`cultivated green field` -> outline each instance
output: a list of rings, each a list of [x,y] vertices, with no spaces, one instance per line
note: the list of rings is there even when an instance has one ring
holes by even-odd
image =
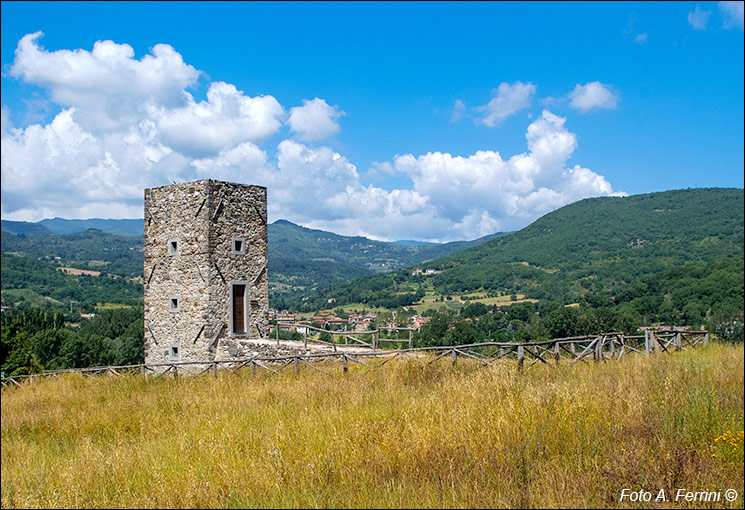
[[[68,376],[2,390],[2,507],[463,507],[635,507],[656,508],[743,507],[743,346],[714,344],[678,353],[553,368],[538,366],[520,375],[511,361],[498,368],[479,368],[459,360],[456,369],[444,359],[426,368],[414,361],[390,362],[376,369],[353,365],[345,376],[338,365],[328,365],[331,377],[306,367],[297,375],[290,368],[278,375],[262,372],[147,380],[134,376],[120,378]],[[735,502],[674,501],[677,489],[689,491],[738,491]],[[623,490],[652,492],[649,504],[619,500]],[[664,488],[667,502],[653,501]]]

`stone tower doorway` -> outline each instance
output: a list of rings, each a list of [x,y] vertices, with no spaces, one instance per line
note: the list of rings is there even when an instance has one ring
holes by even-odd
[[[247,321],[246,304],[247,300],[245,284],[232,284],[232,334],[241,335],[246,333],[246,325]]]

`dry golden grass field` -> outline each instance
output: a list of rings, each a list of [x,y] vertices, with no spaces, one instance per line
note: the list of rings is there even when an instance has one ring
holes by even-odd
[[[146,379],[134,375],[119,378],[66,376],[2,390],[1,507],[28,507],[252,507],[417,508],[428,507],[542,507],[743,508],[743,346],[714,344],[678,353],[553,368],[539,365],[520,375],[510,360],[496,368],[441,361],[426,367],[412,361],[392,361],[377,369],[353,365],[345,375],[337,364],[328,366],[331,377],[306,367],[297,375],[291,368],[277,375],[266,372]],[[685,501],[685,491],[719,494],[719,501]],[[621,494],[650,492],[652,501],[632,501]],[[738,496],[732,503],[725,500],[725,489],[736,489]],[[656,499],[664,489],[665,501]]]

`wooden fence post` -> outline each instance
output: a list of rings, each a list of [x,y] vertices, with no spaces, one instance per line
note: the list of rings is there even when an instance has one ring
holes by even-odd
[[[409,342],[408,340],[409,349],[412,349],[413,347],[413,334],[412,330],[410,330],[408,331],[409,337]]]
[[[212,363],[212,371],[214,376],[217,377],[217,371],[218,369],[217,364],[214,360]]]
[[[294,359],[294,362],[295,374],[299,374],[299,358],[297,355]]]
[[[453,367],[457,366],[456,365],[457,359],[457,354],[454,348],[451,352],[451,356]]]
[[[560,361],[560,346],[558,341],[557,341],[554,346],[554,356],[556,364],[558,365]]]
[[[601,336],[603,337],[600,337],[595,346],[594,359],[596,363],[600,362],[603,355],[602,351],[605,339],[605,336]]]
[[[518,346],[517,352],[518,362],[518,372],[522,372],[524,363],[524,348],[522,344],[521,344],[519,345]]]
[[[346,353],[342,358],[343,370],[345,374],[348,370],[348,363]]]

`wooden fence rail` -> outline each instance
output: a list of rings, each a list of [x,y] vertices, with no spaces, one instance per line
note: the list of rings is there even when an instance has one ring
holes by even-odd
[[[529,370],[538,363],[554,368],[563,362],[572,365],[578,362],[592,360],[597,363],[620,358],[633,353],[649,356],[658,353],[670,353],[709,343],[709,333],[705,331],[645,331],[644,335],[626,336],[621,333],[615,332],[531,342],[486,342],[454,346],[433,346],[391,350],[377,350],[374,342],[368,343],[352,338],[371,349],[367,351],[343,352],[339,351],[269,357],[256,357],[241,359],[138,364],[134,365],[96,367],[46,371],[41,374],[5,376],[1,377],[2,387],[19,386],[26,382],[31,383],[39,377],[53,377],[69,373],[78,373],[84,376],[102,375],[117,377],[133,373],[157,378],[166,375],[177,377],[181,374],[196,375],[210,372],[216,376],[220,370],[235,373],[248,367],[254,375],[259,370],[277,374],[289,366],[294,367],[295,372],[299,372],[301,364],[328,375],[332,374],[313,364],[319,361],[333,360],[342,362],[343,371],[347,373],[349,361],[366,367],[381,367],[393,359],[412,359],[424,365],[429,365],[444,359],[450,359],[454,367],[459,357],[474,360],[482,366],[497,367],[494,362],[501,359],[515,359],[518,372]],[[435,356],[432,360],[422,361],[426,354]]]

